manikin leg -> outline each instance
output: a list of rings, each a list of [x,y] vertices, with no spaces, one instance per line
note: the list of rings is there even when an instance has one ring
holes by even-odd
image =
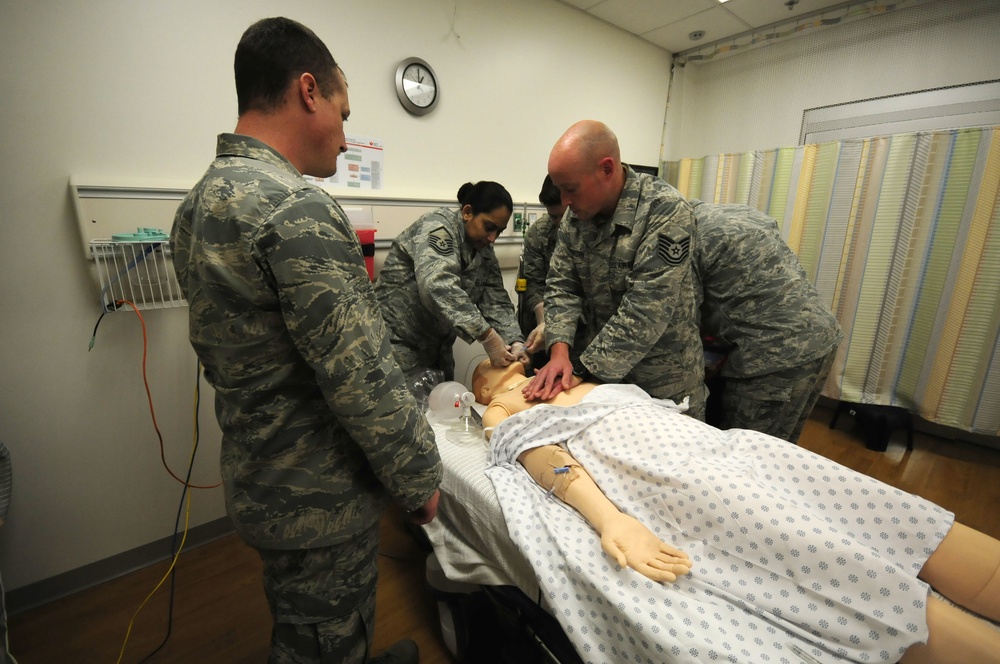
[[[960,663],[993,664],[1000,664],[1000,633],[982,621],[940,600],[931,597],[928,602],[927,613],[929,636],[927,643],[910,646],[900,660],[900,664],[956,664]]]
[[[926,562],[919,576],[951,601],[991,620],[1000,622],[1000,541],[959,523],[955,523],[937,549]]]
[[[994,621],[1000,620],[1000,541],[956,522],[942,542],[925,564],[919,576],[951,601]],[[902,664],[949,664],[953,662],[1000,663],[1000,633],[973,616],[932,597],[928,603],[927,618],[930,634],[927,644],[915,645],[908,649],[901,661]]]

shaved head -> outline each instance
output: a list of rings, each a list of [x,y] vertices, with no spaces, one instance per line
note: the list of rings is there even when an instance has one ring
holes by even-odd
[[[579,219],[588,219],[613,213],[624,186],[625,178],[620,156],[620,149],[616,135],[602,121],[584,120],[574,124],[560,137],[551,151],[548,163],[548,172],[553,182],[560,192],[562,199]]]
[[[554,158],[558,160],[574,159],[580,162],[596,164],[606,157],[610,157],[620,163],[620,150],[617,138],[608,126],[601,122],[592,120],[584,120],[574,124],[564,133],[556,143],[550,155],[550,164]]]

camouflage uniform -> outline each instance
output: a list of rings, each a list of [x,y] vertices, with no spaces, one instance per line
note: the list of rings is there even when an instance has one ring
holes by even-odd
[[[726,379],[722,397],[722,428],[744,428],[757,430],[794,442],[814,406],[842,336],[837,320],[823,302],[794,254],[781,237],[776,221],[753,208],[740,205],[712,205],[693,200],[699,242],[694,252],[695,274],[698,279],[703,332],[720,338],[734,346],[721,373]]]
[[[492,247],[477,249],[466,243],[464,223],[460,211],[442,208],[422,216],[395,238],[377,280],[375,289],[390,335],[394,355],[407,378],[411,380],[426,369],[441,369],[448,380],[454,379],[454,360],[452,348],[457,336],[471,344],[492,327],[507,344],[523,340],[509,295],[503,283],[500,267]]]
[[[528,312],[532,312],[536,304],[544,301],[547,274],[558,236],[559,224],[548,215],[544,214],[529,226],[523,237],[523,249],[524,275],[527,283],[524,299],[524,307]],[[529,320],[534,321],[533,312]],[[530,333],[530,329],[525,333]]]
[[[705,407],[704,356],[699,331],[690,254],[697,247],[694,218],[690,206],[674,188],[654,176],[638,173],[626,166],[626,182],[612,218],[577,219],[572,213],[560,224],[560,235],[548,274],[546,296],[546,346],[559,342],[573,343],[577,317],[582,313],[589,329],[597,332],[579,359],[584,368],[601,381],[635,383],[655,397],[679,401],[690,396],[689,414],[703,420]]]
[[[216,392],[216,413],[223,435],[220,463],[228,512],[243,540],[260,551],[265,564],[265,587],[275,620],[272,661],[283,661],[283,654],[297,649],[306,662],[315,642],[282,643],[283,636],[306,624],[344,646],[334,659],[347,661],[349,652],[368,651],[374,616],[375,557],[379,516],[390,497],[408,511],[422,507],[438,487],[442,471],[432,431],[407,391],[402,374],[394,361],[357,239],[342,209],[328,193],[306,182],[283,155],[247,136],[221,134],[215,160],[178,209],[171,236],[175,270],[189,305],[189,337]]]
[[[559,224],[548,215],[545,214],[529,226],[523,237],[523,260],[526,289],[518,314],[522,332],[527,336],[536,326],[534,308],[537,303],[544,302],[547,275],[558,237]],[[571,352],[575,360],[589,342],[586,323],[580,317]],[[532,360],[535,368],[539,368],[547,358],[544,353],[536,353]]]

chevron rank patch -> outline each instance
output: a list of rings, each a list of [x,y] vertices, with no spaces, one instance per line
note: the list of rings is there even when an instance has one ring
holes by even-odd
[[[689,256],[690,238],[686,233],[683,237],[676,239],[666,235],[660,235],[658,239],[657,252],[658,256],[664,260],[667,265],[672,266],[681,265]]]
[[[431,234],[428,238],[429,246],[437,253],[443,256],[450,256],[454,251],[454,244],[452,238],[442,229]]]

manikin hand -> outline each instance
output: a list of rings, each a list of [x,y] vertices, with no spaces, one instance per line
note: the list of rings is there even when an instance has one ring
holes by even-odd
[[[687,554],[663,542],[639,521],[633,517],[622,513],[618,513],[604,522],[601,534],[601,545],[605,552],[616,560],[621,567],[628,566],[654,581],[675,581],[677,577],[689,573],[692,564]]]

